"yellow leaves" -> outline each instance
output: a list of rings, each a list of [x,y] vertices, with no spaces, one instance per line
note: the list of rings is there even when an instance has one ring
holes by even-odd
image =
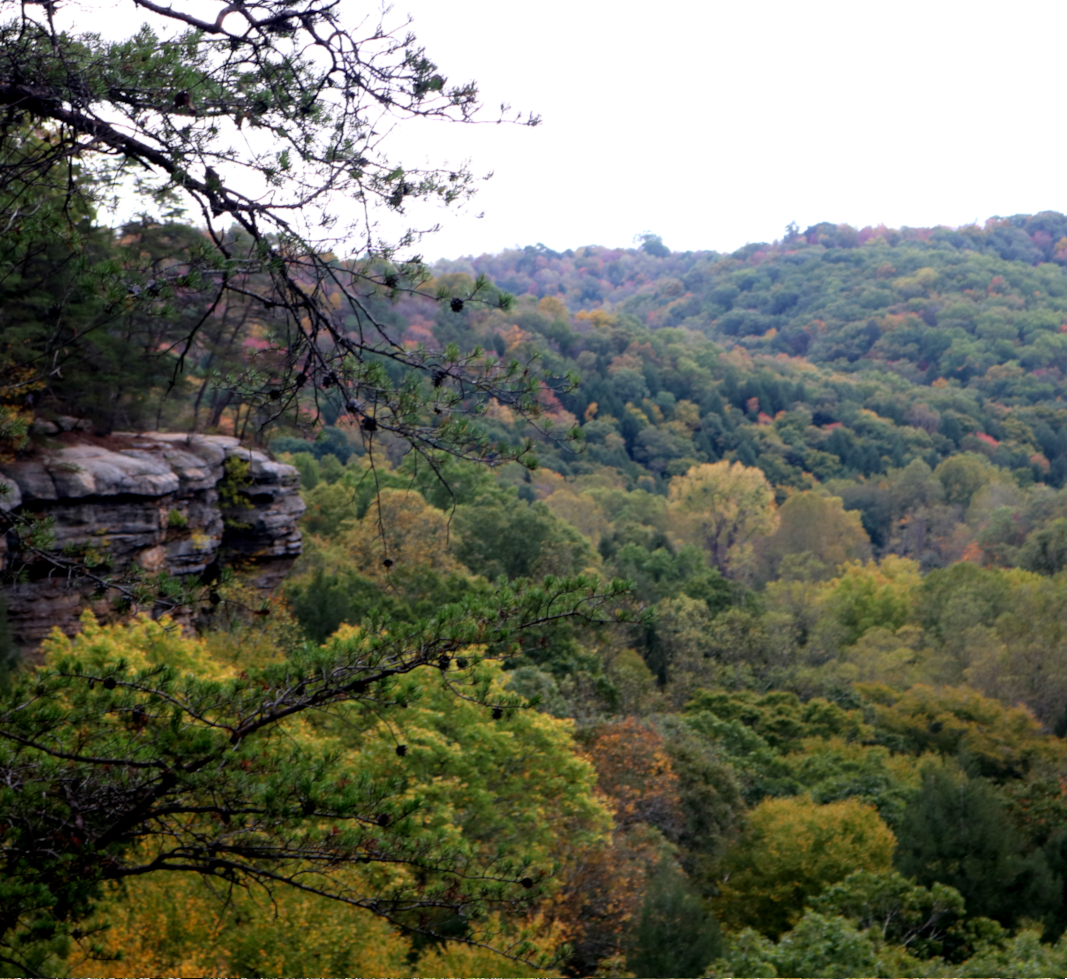
[[[538,309],[545,314],[555,319],[565,321],[569,319],[569,312],[565,304],[558,297],[552,296],[546,296],[541,298],[538,304]]]
[[[143,612],[130,623],[101,625],[88,608],[80,618],[81,632],[73,638],[65,636],[57,627],[42,646],[47,665],[54,664],[59,657],[72,654],[77,656],[89,666],[96,666],[122,658],[134,670],[164,663],[185,672],[209,679],[219,679],[233,676],[235,671],[213,658],[206,643],[198,638],[185,636],[180,627],[167,616],[155,621]]]
[[[324,645],[328,649],[344,649],[348,652],[355,652],[359,645],[366,641],[366,636],[360,626],[345,623],[340,626],[330,637]]]
[[[66,975],[132,977],[151,975],[193,976],[256,975],[410,975],[410,943],[387,922],[363,910],[314,896],[283,890],[275,890],[274,901],[251,892],[213,887],[195,875],[163,875],[132,880],[121,892],[117,887],[97,918],[110,926],[75,946],[66,964]]]
[[[587,322],[596,329],[606,329],[607,327],[615,325],[618,319],[602,309],[588,310],[582,310],[575,314],[575,319],[580,322]]]
[[[545,466],[540,466],[530,477],[530,485],[539,500],[546,500],[553,494],[567,486],[565,477]]]
[[[10,461],[14,458],[13,454],[25,446],[29,427],[33,420],[31,411],[0,403],[0,461]],[[39,383],[27,383],[20,386],[24,397],[26,393],[44,386]],[[15,389],[0,384],[0,401],[11,396]],[[0,503],[4,499],[0,495]],[[13,372],[7,371],[9,375]]]
[[[285,722],[283,738],[294,750],[337,759],[338,770],[330,776],[348,785],[366,781],[389,786],[388,806],[418,803],[409,836],[433,854],[454,846],[469,853],[475,867],[503,859],[530,860],[530,874],[549,896],[558,885],[557,870],[576,853],[604,844],[611,827],[610,812],[595,795],[595,770],[573,745],[573,723],[528,709],[510,708],[496,718],[489,707],[464,699],[447,685],[439,668],[428,668],[380,682],[385,694],[370,711],[356,704],[340,705],[330,717],[300,715]],[[493,954],[445,946],[424,966],[410,965],[410,944],[385,922],[345,905],[279,888],[275,891],[276,909],[253,893],[210,890],[196,876],[150,875],[113,894],[104,913],[114,927],[96,937],[104,955],[122,957],[106,963],[107,975],[356,975],[531,974],[528,966],[514,967]],[[209,642],[184,637],[172,623],[140,617],[131,624],[101,626],[86,614],[82,634],[73,640],[56,633],[48,642],[47,656],[81,655],[89,663],[124,659],[134,668],[163,663],[206,677],[233,675],[229,667],[214,660]],[[414,868],[399,862],[330,868],[330,887],[363,899],[423,885]],[[504,688],[509,675],[475,648],[463,651],[463,673],[451,662],[448,674],[461,684],[473,674],[487,687],[489,704],[514,701]],[[367,637],[358,627],[346,626],[329,640],[345,658],[358,657]],[[88,945],[73,952],[67,971],[73,975],[100,974]],[[562,926],[528,922],[530,936],[551,946],[561,940]],[[425,524],[437,510],[407,508],[408,495],[398,491],[392,501]],[[503,929],[507,945],[526,936]],[[251,756],[245,771],[257,772],[257,760]],[[389,706],[397,700],[407,704],[403,710]]]
[[[672,530],[681,541],[696,543],[705,548],[712,563],[722,571],[740,571],[746,562],[753,539],[772,533],[778,525],[773,489],[760,469],[735,462],[722,461],[717,463],[692,466],[684,476],[676,476],[671,482],[668,499]]]
[[[413,972],[404,973],[418,978],[472,976],[515,977],[550,977],[558,974],[558,969],[537,970],[483,948],[478,948],[455,942],[450,942],[438,947],[431,946],[419,959]],[[539,915],[520,923],[502,921],[494,916],[494,926],[502,927],[508,941],[501,943],[513,947],[523,940],[535,942],[542,949],[556,949],[566,941],[563,923],[549,921]],[[377,975],[382,973],[362,973]]]
[[[507,351],[512,352],[516,351],[521,345],[530,339],[530,334],[521,328],[517,324],[513,324],[500,331],[502,337]]]
[[[891,871],[896,838],[874,808],[852,798],[820,806],[807,797],[765,799],[750,813],[749,824],[737,846],[727,858],[727,878],[716,906],[720,919],[730,928],[756,927],[770,937],[777,937],[799,919],[806,901],[827,887],[842,880],[856,870]]]
[[[690,432],[696,431],[701,425],[699,406],[688,400],[684,399],[677,402],[674,408],[673,415],[673,421],[680,423],[686,427]]]
[[[367,578],[379,581],[386,579],[392,570],[425,567],[443,573],[459,573],[464,569],[449,551],[449,529],[446,515],[429,504],[415,491],[384,488],[362,520],[342,531],[334,548],[343,553],[345,562]]]
[[[893,281],[892,286],[905,298],[910,298],[922,296],[928,294],[933,288],[937,282],[939,275],[935,269],[928,267],[919,269],[910,276],[901,277]]]
[[[507,406],[502,406],[495,398],[491,398],[486,406],[485,415],[487,418],[501,422],[507,425],[512,424],[515,420],[516,416],[514,411]]]
[[[651,424],[649,417],[645,412],[638,408],[631,402],[627,402],[625,406],[625,410],[641,422],[645,426]]]

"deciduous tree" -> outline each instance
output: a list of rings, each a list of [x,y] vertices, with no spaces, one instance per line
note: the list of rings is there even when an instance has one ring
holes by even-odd
[[[890,870],[896,838],[874,809],[853,798],[821,806],[804,797],[763,800],[751,813],[746,831],[727,860],[727,875],[717,905],[720,918],[730,927],[738,929],[750,926],[771,937],[777,937],[799,920],[804,905],[827,887],[839,882],[859,868],[877,872]]]
[[[206,323],[221,309],[252,306],[261,323],[258,352],[228,381],[264,425],[327,399],[358,423],[367,439],[391,431],[430,456],[435,448],[474,458],[508,454],[470,424],[488,396],[526,416],[539,415],[540,380],[528,367],[452,346],[436,352],[402,346],[380,317],[380,297],[417,289],[427,276],[414,246],[421,233],[412,207],[465,201],[476,182],[464,165],[415,166],[393,157],[379,134],[398,120],[445,119],[468,122],[478,117],[478,92],[474,83],[451,84],[402,23],[348,21],[348,10],[317,0],[200,6],[128,0],[123,12],[135,25],[128,36],[115,42],[90,31],[91,13],[78,8],[5,4],[0,32],[0,108],[6,117],[0,138],[0,213],[25,241],[59,241],[65,227],[76,244],[89,239],[79,226],[110,191],[136,196],[148,210],[193,208],[207,231],[185,260],[156,268],[150,257],[88,268],[75,289],[55,290],[46,320],[68,320],[78,302],[93,299],[106,313],[171,303],[191,288],[203,297],[203,312],[167,337],[175,377],[201,342]],[[475,298],[501,298],[482,279],[460,296],[441,296],[456,310]],[[51,368],[38,357],[25,384],[39,383]],[[10,255],[4,275],[18,264]]]
[[[809,555],[822,566],[825,576],[832,576],[839,566],[847,562],[869,560],[871,556],[870,540],[862,524],[858,510],[845,511],[840,498],[809,491],[792,494],[778,509],[779,524],[774,533],[761,539],[756,547],[763,577],[768,580],[776,578],[783,558],[789,555]]]
[[[674,532],[683,539],[697,543],[707,552],[711,564],[725,574],[739,574],[748,560],[753,539],[773,532],[778,524],[773,491],[762,470],[724,461],[694,466],[683,476],[676,477],[670,482],[669,505]]]
[[[0,704],[0,817],[3,869],[0,897],[0,954],[11,969],[41,976],[55,939],[91,912],[106,883],[149,874],[200,873],[229,884],[289,888],[330,898],[432,933],[442,915],[458,915],[477,932],[480,910],[517,908],[552,878],[548,855],[537,861],[525,837],[492,840],[487,820],[458,818],[452,829],[428,813],[442,810],[401,774],[423,757],[416,713],[431,673],[445,686],[444,698],[471,706],[443,712],[451,724],[473,709],[510,748],[523,727],[561,724],[542,714],[515,715],[524,700],[503,690],[497,670],[478,653],[485,642],[506,642],[520,630],[580,614],[596,619],[606,607],[589,579],[577,579],[519,592],[505,589],[489,601],[448,606],[411,625],[373,617],[322,647],[302,646],[269,663],[241,668],[213,660],[205,643],[183,639],[173,626],[144,619],[129,627],[97,627],[88,612],[78,639],[55,638],[45,667],[18,675]],[[518,765],[482,769],[512,779],[521,797],[532,785]],[[446,739],[460,764],[477,748],[452,735]],[[493,804],[501,784],[462,804]],[[331,724],[357,739],[361,765]],[[538,777],[557,778],[551,766],[538,768]],[[455,828],[468,822],[476,839]],[[510,811],[496,816],[516,826]],[[564,796],[552,789],[552,806]]]

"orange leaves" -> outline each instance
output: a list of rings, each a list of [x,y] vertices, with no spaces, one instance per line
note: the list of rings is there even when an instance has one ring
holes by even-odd
[[[622,370],[641,371],[643,366],[639,358],[625,353],[613,357],[608,367],[608,371],[609,375],[613,375]]]
[[[530,339],[530,334],[514,323],[505,329],[501,330],[500,333],[504,341],[505,347],[508,352],[513,352],[518,349],[521,345]]]
[[[565,865],[562,888],[552,902],[552,916],[563,925],[574,950],[569,965],[580,974],[609,974],[605,960],[618,956],[623,948],[628,931],[640,911],[651,874],[665,855],[664,833],[675,837],[681,826],[680,785],[662,737],[653,727],[633,717],[598,726],[585,748],[598,773],[598,788],[615,814],[616,828],[609,846],[588,846],[575,851]]]
[[[598,770],[598,788],[614,802],[616,821],[623,827],[639,822],[649,823],[668,833],[676,832],[680,821],[679,780],[673,769],[662,738],[654,728],[634,717],[601,727],[588,746],[588,755]]]

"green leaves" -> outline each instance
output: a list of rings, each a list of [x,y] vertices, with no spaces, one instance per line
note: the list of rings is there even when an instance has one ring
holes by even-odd
[[[129,627],[99,627],[88,617],[77,640],[50,639],[47,665],[19,676],[0,705],[0,835],[6,879],[28,881],[0,896],[0,923],[10,944],[31,929],[26,887],[37,887],[39,912],[58,926],[85,914],[103,881],[165,869],[195,870],[238,883],[249,881],[306,886],[303,874],[317,874],[316,891],[392,914],[424,905],[512,904],[516,880],[539,879],[512,845],[498,849],[484,816],[462,820],[462,839],[435,817],[428,835],[423,827],[428,798],[413,780],[435,739],[418,731],[426,710],[441,718],[455,716],[503,747],[521,731],[546,733],[556,721],[522,710],[524,699],[503,689],[498,667],[483,659],[479,649],[564,618],[604,623],[618,618],[624,590],[618,583],[598,591],[596,580],[580,577],[511,588],[446,606],[430,619],[344,630],[324,646],[299,647],[288,659],[234,674],[168,623],[142,618]],[[376,891],[373,877],[356,891],[329,876],[329,867],[366,860],[431,871],[439,885],[412,889],[399,880],[386,892]],[[357,760],[380,725],[407,726],[402,742],[411,752],[390,751],[376,767]],[[455,764],[471,749],[471,730],[455,739]],[[457,893],[444,884],[443,872],[460,882]],[[504,819],[537,819],[508,809]],[[470,833],[486,844],[471,849]]]

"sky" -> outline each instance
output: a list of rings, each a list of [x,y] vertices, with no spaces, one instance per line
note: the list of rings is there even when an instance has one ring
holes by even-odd
[[[477,80],[491,121],[500,102],[543,117],[541,126],[463,125],[424,120],[396,128],[386,143],[394,159],[411,166],[450,165],[469,159],[475,174],[494,173],[465,211],[435,214],[442,228],[417,246],[430,261],[541,243],[558,251],[583,245],[631,246],[639,233],[657,233],[671,249],[732,251],[749,242],[776,240],[791,221],[803,228],[822,221],[863,225],[958,226],[997,216],[1067,209],[1067,136],[1062,105],[1067,87],[1060,48],[1067,24],[1067,3],[1038,0],[1022,3],[944,0],[837,0],[647,3],[559,0],[519,3],[496,0],[395,0],[386,24],[412,17],[412,30],[452,83]],[[127,0],[90,0],[95,28],[118,37],[133,27]],[[378,10],[373,0],[338,0],[350,25]],[[210,0],[181,0],[213,11]],[[74,18],[85,2],[65,7]]]
[[[640,232],[656,232],[671,249],[733,250],[748,242],[778,239],[790,221],[803,228],[821,221],[864,225],[957,226],[1001,215],[1067,209],[1067,127],[1063,126],[1064,75],[1061,46],[1067,18],[1065,3],[909,2],[661,2],[649,4],[571,0],[507,3],[496,0],[396,0],[394,15],[411,14],[416,35],[451,81],[477,80],[489,107],[504,101],[544,117],[539,128],[423,123],[395,135],[394,151],[417,163],[470,158],[475,172],[494,174],[466,213],[442,215],[442,230],[421,244],[426,258],[457,257],[539,242],[558,250],[588,244],[629,246]]]

